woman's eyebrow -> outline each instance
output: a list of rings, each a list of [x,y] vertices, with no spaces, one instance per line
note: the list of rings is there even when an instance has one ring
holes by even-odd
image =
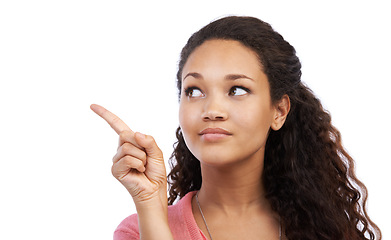
[[[225,79],[228,80],[234,80],[232,81],[243,78],[248,79],[253,81],[255,80],[243,74],[229,74],[225,76]]]
[[[197,79],[203,79],[203,76],[200,74],[196,72],[191,72],[187,74],[186,75],[183,79],[182,81],[183,81],[189,76],[191,76]]]
[[[255,80],[243,74],[229,74],[224,77],[225,80],[232,80],[232,81],[243,78],[248,79],[253,81]],[[191,76],[197,79],[203,79],[203,76],[199,73],[195,72],[191,72],[187,74],[186,75],[183,79],[183,81],[189,76]]]

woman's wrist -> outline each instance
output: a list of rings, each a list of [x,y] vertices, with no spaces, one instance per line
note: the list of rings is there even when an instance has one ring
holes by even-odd
[[[151,198],[142,202],[136,203],[136,207],[138,215],[139,228],[140,234],[140,239],[146,240],[144,239],[152,240],[157,239],[162,240],[169,239],[173,239],[171,231],[169,227],[168,221],[167,210],[167,204],[162,203],[162,200],[160,196],[155,197]]]

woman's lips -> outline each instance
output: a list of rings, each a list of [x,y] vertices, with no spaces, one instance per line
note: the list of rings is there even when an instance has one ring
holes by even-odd
[[[218,141],[226,138],[232,135],[232,133],[228,132],[228,131],[221,128],[207,128],[203,130],[198,134],[200,135],[202,140],[207,141]]]

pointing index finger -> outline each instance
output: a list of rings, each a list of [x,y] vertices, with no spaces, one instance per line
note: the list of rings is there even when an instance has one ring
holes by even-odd
[[[118,135],[119,134],[124,131],[132,131],[120,118],[103,107],[99,105],[95,104],[92,104],[90,107],[92,111],[93,111],[98,115],[104,119],[115,131]]]

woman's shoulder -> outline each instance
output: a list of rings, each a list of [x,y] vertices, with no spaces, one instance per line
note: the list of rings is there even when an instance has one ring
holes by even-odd
[[[114,232],[114,240],[124,240],[126,239],[133,240],[139,239],[138,223],[138,219],[137,214],[132,214],[123,220],[118,226]]]
[[[168,220],[170,228],[174,236],[174,239],[202,239],[200,231],[195,221],[193,216],[191,203],[193,197],[196,192],[189,192],[181,199],[174,205],[168,206]],[[137,214],[132,214],[121,222],[117,228],[114,233],[114,240],[135,239],[139,239],[138,220]]]

